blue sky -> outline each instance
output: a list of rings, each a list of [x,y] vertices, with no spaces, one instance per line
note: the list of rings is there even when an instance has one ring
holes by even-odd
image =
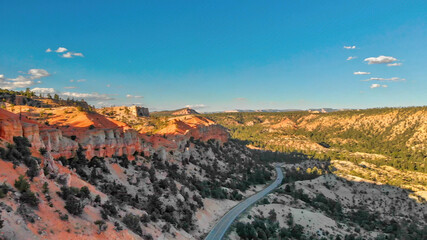
[[[336,108],[369,108],[373,107],[427,105],[427,61],[427,1],[267,1],[128,1],[0,1],[0,87],[20,89],[27,87],[45,92],[54,91],[65,97],[86,98],[92,104],[103,105],[141,104],[153,110],[172,109],[190,105],[201,111],[211,111],[241,109],[274,109],[331,107]],[[371,73],[357,76],[355,72]],[[62,52],[60,47],[68,49]]]

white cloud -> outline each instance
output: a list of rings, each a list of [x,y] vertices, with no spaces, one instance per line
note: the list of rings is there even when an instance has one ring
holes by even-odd
[[[20,75],[15,78],[5,78],[4,75],[1,75],[0,80],[0,88],[10,89],[21,88],[25,88],[33,86],[33,85],[41,83],[41,81],[35,81],[33,80],[38,79],[49,76],[51,75],[45,70],[43,69],[30,69],[27,74],[30,76],[26,76]]]
[[[80,79],[76,80],[72,79],[70,81],[71,83],[76,82],[86,82],[86,79]]]
[[[357,72],[352,73],[355,75],[368,75],[372,73],[368,72],[357,71]]]
[[[390,63],[386,65],[389,67],[396,66],[400,66],[403,64],[401,63]]]
[[[76,89],[78,87],[72,86],[66,86],[68,87],[64,87],[64,89]]]
[[[393,82],[398,81],[406,81],[406,79],[402,78],[395,77],[389,78],[383,78],[375,77],[371,77],[371,78],[364,80],[361,81],[395,81]]]
[[[187,108],[198,109],[204,108],[208,107],[204,104],[195,104],[193,105],[186,105]]]
[[[53,88],[34,88],[32,89],[31,90],[31,91],[36,93],[39,94],[49,94],[47,93],[53,94],[58,92]]]
[[[73,56],[83,57],[85,56],[81,53],[78,53],[69,52],[65,53],[61,56],[64,58],[73,58]]]
[[[83,99],[87,101],[106,101],[113,100],[115,99],[106,94],[100,94],[96,92],[91,93],[87,93],[67,92],[62,92],[58,91],[53,88],[34,88],[30,90],[38,94],[49,94],[47,93],[53,94],[57,94],[63,98]]]
[[[354,59],[358,57],[353,56],[349,56],[346,60],[348,61]]]
[[[64,47],[60,47],[56,50],[55,51],[55,52],[60,53],[62,53],[67,51],[69,50]]]
[[[88,101],[104,101],[113,100],[115,99],[106,94],[100,94],[96,92],[90,93],[83,93],[69,92],[65,92],[60,94],[61,96],[73,98],[78,99],[84,99]]]
[[[47,48],[45,52],[48,53],[53,51],[49,48],[48,49]]]
[[[107,84],[106,87],[108,87],[108,88],[112,86],[109,84]]]
[[[143,98],[143,96],[140,96],[127,94],[126,97],[129,98]]]
[[[382,56],[374,57],[370,57],[363,60],[366,62],[368,62],[368,64],[380,64],[391,63],[395,61],[397,61],[397,59],[393,57],[389,56],[385,56],[381,55]]]
[[[61,56],[64,58],[72,58],[72,56],[70,52],[68,52],[64,54]]]
[[[356,46],[344,46],[344,49],[356,49]]]
[[[388,86],[387,85],[373,84],[370,86],[371,89],[376,88],[381,88],[379,87],[387,88]]]
[[[85,56],[81,53],[71,53],[75,56],[82,57],[83,57]]]
[[[22,88],[26,88],[36,84],[37,83],[32,80],[22,76],[18,76],[17,78],[13,79],[7,79],[7,81],[4,77],[0,78],[0,88],[9,89]]]
[[[33,79],[38,79],[44,77],[50,76],[50,75],[46,70],[42,69],[30,69],[28,72],[29,75],[31,75],[30,78]]]

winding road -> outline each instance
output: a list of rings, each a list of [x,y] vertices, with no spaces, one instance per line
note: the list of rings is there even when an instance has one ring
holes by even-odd
[[[259,192],[253,195],[237,205],[224,215],[217,223],[214,227],[209,233],[204,240],[218,240],[222,239],[227,230],[238,216],[249,207],[269,193],[281,184],[283,178],[283,174],[280,166],[277,165],[275,168],[277,175],[276,180],[266,188]]]

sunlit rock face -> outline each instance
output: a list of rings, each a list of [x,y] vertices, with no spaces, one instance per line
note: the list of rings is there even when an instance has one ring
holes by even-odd
[[[215,140],[221,142],[227,142],[229,137],[227,130],[213,121],[203,117],[191,115],[172,118],[167,126],[159,131],[156,135],[150,136],[146,136],[129,127],[124,123],[108,119],[103,115],[79,114],[80,121],[75,125],[71,122],[62,123],[52,122],[49,126],[41,125],[22,116],[0,109],[0,137],[6,141],[12,143],[14,136],[23,136],[27,138],[32,145],[32,151],[37,155],[40,148],[45,148],[55,160],[60,157],[70,158],[74,156],[80,145],[85,151],[86,157],[90,159],[96,156],[101,157],[121,156],[125,154],[131,158],[135,152],[143,152],[147,155],[157,152],[161,153],[183,147],[190,138],[198,139],[202,141]],[[92,128],[86,126],[97,126]],[[62,111],[61,114],[67,114]]]

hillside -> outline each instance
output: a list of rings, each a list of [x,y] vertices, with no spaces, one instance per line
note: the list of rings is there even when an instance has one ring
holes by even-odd
[[[177,109],[178,110],[163,111],[153,112],[152,115],[155,116],[168,116],[172,115],[176,116],[181,115],[190,115],[199,114],[198,112],[193,109],[186,107],[187,108]]]
[[[340,165],[339,174],[330,171],[331,167],[328,162],[322,161],[309,160],[296,164],[284,164],[283,169],[286,177],[282,186],[261,201],[244,214],[234,226],[227,239],[250,239],[254,236],[266,239],[417,239],[425,239],[427,235],[427,225],[426,220],[427,204],[412,196],[411,191],[384,184],[378,184],[374,181],[367,181],[362,178],[348,175],[345,173],[353,170],[371,174],[377,172],[371,170],[376,167],[365,163],[364,168],[345,161],[334,163]],[[397,177],[396,172],[387,178]]]
[[[210,120],[200,117],[195,118],[188,116],[171,120],[171,124],[160,130],[161,134],[148,135],[139,133],[125,124],[93,112],[82,111],[74,107],[44,108],[28,107],[21,115],[0,109],[0,165],[0,181],[4,183],[0,187],[2,230],[1,238],[12,239],[167,239],[197,239],[208,231],[213,222],[245,196],[252,193],[257,185],[264,185],[272,176],[270,168],[261,163],[253,153],[237,142],[229,141],[227,131]],[[177,121],[181,123],[177,129],[173,127]]]
[[[232,113],[210,114],[206,116],[229,128],[232,137],[245,141],[252,147],[283,152],[302,151],[307,154],[320,158],[341,159],[356,161],[361,159],[380,165],[384,164],[404,170],[427,172],[427,166],[425,162],[427,154],[427,107],[412,107],[408,108],[393,108],[358,110],[349,110],[329,113],[317,114],[305,112],[275,113]]]

